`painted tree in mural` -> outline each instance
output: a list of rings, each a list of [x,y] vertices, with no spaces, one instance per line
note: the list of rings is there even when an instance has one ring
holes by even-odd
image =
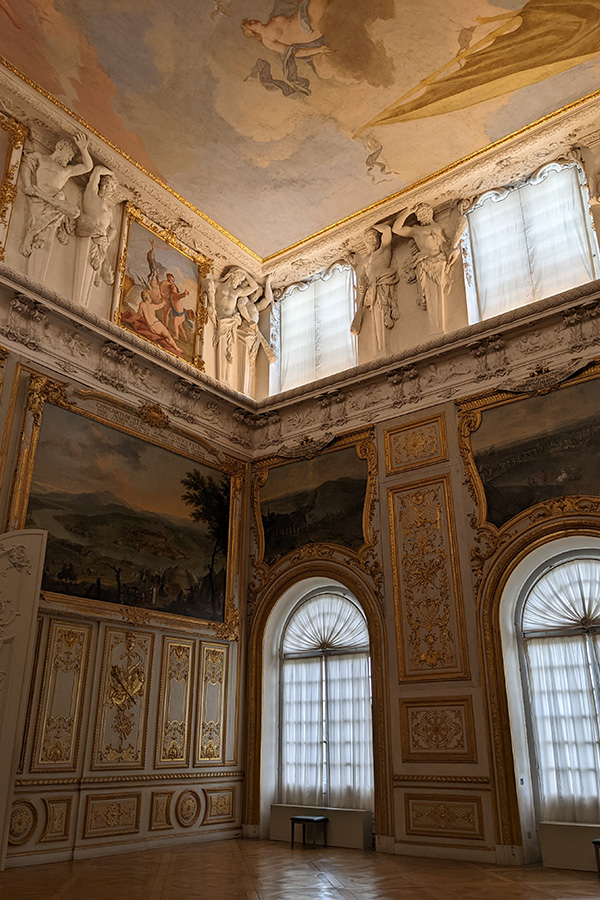
[[[197,468],[186,474],[181,481],[182,486],[186,489],[181,498],[185,504],[191,507],[190,518],[194,521],[204,524],[213,543],[211,557],[209,565],[209,574],[212,596],[216,597],[216,589],[214,573],[217,556],[221,553],[226,558],[228,541],[230,490],[229,480],[225,477],[217,481],[211,476],[203,476]]]

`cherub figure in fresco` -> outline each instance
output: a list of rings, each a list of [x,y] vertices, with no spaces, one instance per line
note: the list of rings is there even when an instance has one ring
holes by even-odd
[[[159,282],[160,290],[163,306],[163,320],[166,327],[172,318],[174,337],[183,341],[187,341],[187,337],[183,324],[185,312],[182,301],[185,297],[189,295],[189,290],[180,291],[175,281],[175,276],[171,273],[167,273],[165,280]]]
[[[314,57],[328,52],[321,29],[321,21],[330,0],[275,0],[275,4],[267,22],[263,24],[259,19],[243,19],[242,30],[247,37],[257,40],[267,49],[279,53],[284,79],[273,79],[270,63],[263,59],[258,59],[247,79],[256,77],[267,90],[279,90],[286,96],[310,95],[310,83],[308,78],[299,75],[296,59],[303,59],[312,64]]]
[[[463,211],[463,202],[459,201],[455,209],[455,220],[451,229],[447,231],[434,219],[433,210],[429,204],[419,203],[416,207],[403,210],[398,216],[392,226],[392,231],[402,237],[413,238],[417,252],[412,264],[416,277],[418,291],[419,305],[427,310],[431,332],[436,333],[447,332],[447,307],[446,300],[449,289],[449,277],[451,268],[460,254],[459,243],[467,224]],[[406,223],[411,214],[415,215],[417,222],[411,226]]]
[[[27,210],[24,235],[19,251],[28,258],[34,249],[39,249],[45,246],[48,239],[67,221],[74,221],[80,214],[80,208],[67,200],[63,190],[69,179],[89,172],[93,167],[93,162],[88,149],[88,138],[79,132],[74,138],[74,143],[68,140],[59,140],[51,154],[41,153],[36,151],[25,154],[22,165],[22,179],[25,193],[27,197]],[[79,163],[71,163],[77,147],[83,160]]]
[[[361,329],[365,309],[371,310],[373,318],[377,352],[382,353],[385,349],[385,329],[391,329],[398,318],[397,302],[395,292],[399,277],[397,270],[392,267],[392,231],[389,225],[377,225],[366,231],[364,237],[365,249],[362,253],[352,255],[357,277],[357,310],[351,326],[352,334],[358,335]]]
[[[163,302],[161,297],[158,304],[153,301],[148,291],[144,290],[141,294],[141,298],[138,310],[137,319],[132,321],[131,323],[136,331],[163,345],[177,355],[181,355],[181,352],[166,326],[157,318],[157,311],[161,307]]]

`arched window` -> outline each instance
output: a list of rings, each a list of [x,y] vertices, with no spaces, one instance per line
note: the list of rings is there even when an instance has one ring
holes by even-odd
[[[280,657],[280,802],[301,805],[373,809],[373,765],[370,664],[368,631],[364,615],[356,604],[340,593],[320,591],[306,597],[295,607],[283,630]]]
[[[600,823],[600,556],[591,551],[557,557],[544,567],[536,570],[525,584],[516,611],[516,622],[519,641],[530,742],[534,752],[533,768],[538,774],[538,815],[541,820],[586,823]]]

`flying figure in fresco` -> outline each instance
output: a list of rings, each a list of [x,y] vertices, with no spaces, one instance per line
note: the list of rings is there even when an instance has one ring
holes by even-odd
[[[257,78],[264,88],[271,91],[280,90],[284,96],[293,97],[305,96],[311,93],[309,79],[299,74],[296,59],[302,59],[314,69],[314,57],[328,52],[320,26],[323,15],[327,8],[329,0],[275,0],[275,4],[267,22],[263,24],[260,20],[244,19],[241,25],[243,33],[248,37],[257,40],[267,49],[276,51],[279,55],[283,75],[283,79],[273,78],[270,62],[259,58],[246,79]]]
[[[600,55],[600,0],[530,0],[519,9],[488,18],[478,17],[476,27],[485,27],[492,23],[500,23],[484,37],[471,43],[462,38],[466,46],[451,60],[426,78],[362,127],[355,136],[369,128],[443,114],[468,107],[512,92],[566,71]]]

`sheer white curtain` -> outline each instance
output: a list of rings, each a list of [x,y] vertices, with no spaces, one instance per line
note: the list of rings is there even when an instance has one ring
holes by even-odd
[[[600,644],[595,629],[600,628],[600,559],[575,558],[555,566],[539,578],[530,591],[523,607],[522,624],[531,706],[531,716],[539,777],[541,819],[585,823],[600,823],[600,793],[599,658]]]
[[[281,685],[281,799],[284,803],[363,809],[373,807],[373,762],[370,663],[366,622],[362,613],[354,603],[340,594],[322,592],[306,600],[298,606],[285,628],[282,644]]]
[[[482,320],[554,294],[599,277],[598,246],[587,204],[587,198],[580,182],[580,170],[574,165],[562,167],[553,164],[542,169],[525,184],[518,188],[489,192],[467,214],[470,257],[473,270],[475,302],[470,303],[470,322]]]
[[[281,375],[280,390],[284,391],[343,370],[356,365],[356,341],[349,331],[354,313],[354,294],[352,270],[348,267],[337,267],[304,286],[295,288],[281,302],[280,326],[281,330]]]

